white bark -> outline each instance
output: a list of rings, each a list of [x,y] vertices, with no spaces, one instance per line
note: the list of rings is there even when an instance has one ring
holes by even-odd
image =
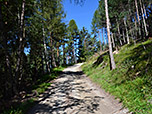
[[[108,5],[107,0],[105,0],[105,6],[106,20],[107,28],[108,38],[109,52],[110,56],[111,68],[112,70],[116,68],[116,67],[113,55],[111,42],[110,33],[110,23],[108,11]]]
[[[142,2],[143,1],[139,0],[140,1],[140,5],[142,14],[142,17],[143,21],[146,34],[147,37],[148,35],[147,27],[144,15],[144,12],[142,6]]]
[[[129,38],[127,26],[125,18],[124,19],[124,23],[126,31],[127,39],[127,43],[130,44],[130,39]]]
[[[140,25],[140,21],[139,14],[138,5],[137,0],[135,0],[136,11],[137,15],[138,22]]]
[[[105,44],[107,44],[107,38],[106,33],[107,29],[105,28],[104,32],[105,38]]]
[[[125,34],[124,33],[124,29],[123,32],[123,39],[124,43],[126,43]]]
[[[115,44],[114,40],[113,33],[111,33],[112,39],[113,48],[115,48]]]
[[[135,15],[135,29],[137,32],[137,20]]]
[[[104,34],[103,27],[101,31],[102,31],[102,45],[104,45]]]
[[[144,3],[143,6],[145,17],[147,20],[147,14],[146,9]]]
[[[45,60],[44,58],[45,61],[47,72],[51,73],[50,72],[50,68],[49,63],[48,56],[47,52],[48,54],[47,49],[46,43],[45,39],[44,28],[42,28],[43,34],[43,40],[44,50],[44,54],[45,58],[44,56]]]
[[[14,90],[16,94],[17,92],[15,85],[16,87],[18,82],[19,83],[18,81],[21,81],[22,73],[21,69],[22,71],[22,53],[24,50],[24,44],[23,40],[25,39],[25,32],[24,23],[25,9],[25,0],[23,0],[22,3],[22,7],[20,21],[20,29],[19,42],[18,53],[17,51],[18,56],[16,66],[16,68],[15,73],[16,71],[15,77],[15,81],[14,79],[15,83],[14,89],[15,88]],[[20,80],[19,79],[20,77]]]
[[[136,11],[137,15],[137,20],[139,24],[139,35],[141,35],[140,24],[140,20],[139,16],[138,5],[137,0],[135,0]]]
[[[100,51],[102,51],[101,41],[100,36],[100,30],[98,33],[99,41],[100,45],[99,43],[100,47]]]
[[[121,45],[122,45],[121,36],[119,24],[117,19],[116,19],[118,27],[119,40],[120,44]]]

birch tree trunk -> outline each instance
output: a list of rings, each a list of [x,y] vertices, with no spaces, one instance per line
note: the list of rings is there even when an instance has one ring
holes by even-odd
[[[135,0],[136,11],[137,15],[137,20],[139,24],[139,35],[141,35],[140,22],[139,13],[138,9],[138,5],[137,0]]]
[[[145,17],[147,20],[147,14],[146,9],[144,3],[143,6]]]
[[[45,33],[44,26],[44,19],[43,21],[43,29],[42,27],[43,34],[43,38],[44,52],[44,60],[45,58],[44,62],[45,60],[46,69],[47,73],[50,73],[50,64],[48,56],[47,46],[46,43],[45,35],[44,31]],[[44,18],[44,11],[43,2],[41,3],[42,11],[42,15]]]
[[[44,32],[44,28],[42,28],[43,30],[43,39],[44,51],[44,59],[46,66],[47,73],[50,73],[50,68],[48,60],[48,57],[46,44]]]
[[[65,44],[63,44],[63,65],[66,65],[66,61],[65,54]]]
[[[134,35],[133,34],[133,30],[131,25],[133,24],[129,23],[128,24],[129,29],[130,33],[129,31],[130,35],[130,36],[135,43]],[[129,17],[130,15],[129,21],[131,22],[132,20],[131,17],[132,19],[131,14],[132,16],[131,10],[131,6],[129,4]]]
[[[102,33],[102,45],[106,44],[104,42],[104,32],[102,27],[101,33],[102,31],[101,35]]]
[[[137,20],[136,16],[134,16],[135,20],[135,34],[137,38]],[[136,40],[136,39],[135,38],[135,40]]]
[[[142,5],[142,1],[140,0],[138,1],[140,1],[140,5],[142,14],[142,17],[143,21],[146,34],[147,37],[148,35],[147,27],[144,15],[144,13]]]
[[[57,66],[61,65],[60,64],[59,61],[60,63],[59,56],[59,44],[57,44]]]
[[[101,31],[102,37],[102,50],[104,50],[104,44],[105,46],[104,39],[104,32],[102,27]]]
[[[25,0],[23,0],[22,3],[22,7],[20,21],[20,30],[19,41],[19,45],[17,53],[18,56],[17,61],[16,68],[15,72],[16,72],[15,76],[15,80],[14,84],[15,82],[14,88],[14,92],[17,93],[17,89],[18,83],[20,76],[22,76],[22,71],[21,71],[23,66],[22,65],[22,61],[23,63],[22,59],[23,55],[22,54],[24,51],[24,47],[25,33],[24,23],[25,11]]]
[[[107,37],[106,35],[107,29],[105,27],[104,31],[105,39],[105,44],[107,44],[107,39],[106,41]]]
[[[112,40],[113,48],[115,48],[115,44],[114,40],[113,33],[111,33]]]
[[[74,42],[73,44],[73,62],[76,63],[77,63],[75,51]]]
[[[113,54],[111,42],[110,33],[110,23],[108,11],[108,5],[107,0],[105,0],[105,6],[106,20],[107,28],[108,36],[108,40],[109,50],[110,60],[111,64],[111,68],[112,70],[116,68],[116,67]]]
[[[127,43],[130,44],[130,42],[128,32],[127,26],[125,18],[124,19],[124,23],[126,31],[127,39]]]
[[[51,34],[50,35],[50,41],[51,53],[51,64],[52,68],[53,68],[57,67],[55,59],[54,54],[53,42]]]
[[[116,20],[118,27],[119,40],[121,47],[122,45],[121,36],[119,24],[117,18]]]
[[[123,39],[124,43],[126,43],[125,34],[124,33],[124,29],[123,32]]]
[[[100,44],[99,43],[100,47],[100,53],[102,50],[102,48],[100,36],[100,31],[98,31],[99,42]]]

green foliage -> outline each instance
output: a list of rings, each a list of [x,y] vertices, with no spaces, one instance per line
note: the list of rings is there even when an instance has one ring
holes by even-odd
[[[23,0],[14,1],[10,0],[5,0],[0,7],[0,53],[1,57],[0,68],[1,66],[0,73],[1,74],[0,81],[1,85],[0,90],[0,100],[5,99],[9,99],[21,91],[25,91],[29,86],[39,82],[40,78],[47,79],[46,74],[50,74],[53,66],[52,64],[52,55],[54,55],[54,61],[58,66],[62,65],[62,52],[61,48],[63,43],[65,44],[65,40],[64,40],[67,28],[63,20],[65,18],[65,14],[63,9],[62,0],[44,0],[46,1],[40,0],[26,0],[25,4],[25,8],[22,8]],[[23,22],[21,24],[21,17]],[[22,36],[22,40],[20,39]],[[54,78],[53,76],[50,77]],[[23,24],[23,26],[20,25]]]
[[[71,19],[73,20],[70,20],[70,21],[67,28],[67,40],[66,53],[68,56],[68,64],[72,64],[77,63],[77,57],[76,57],[78,49],[78,47],[77,49],[78,45],[77,41],[79,37],[79,31],[76,23],[75,20]]]
[[[83,65],[83,71],[95,82],[96,82],[101,85],[101,87],[108,91],[117,98],[119,98],[121,102],[123,102],[124,106],[129,108],[129,110],[137,114],[148,114],[152,113],[152,106],[151,102],[152,96],[152,77],[152,70],[151,72],[152,64],[152,57],[151,53],[152,47],[152,40],[146,40],[148,41],[141,43],[136,44],[138,45],[126,45],[121,48],[118,54],[114,55],[116,62],[117,67],[114,71],[110,71],[109,66],[109,58],[107,54],[105,53],[99,56],[102,56],[103,60],[97,67],[93,67],[94,61],[98,61],[96,59],[100,57],[93,57],[89,60],[88,60],[86,64]]]
[[[45,83],[45,82],[39,85],[33,87],[37,89],[32,90],[34,91],[32,92],[36,91],[38,94],[38,95],[46,91],[46,89],[52,84],[48,83]]]
[[[76,34],[77,31],[78,33],[78,28],[76,24],[75,20],[71,19],[73,20],[70,20],[68,28],[70,34],[72,35]]]
[[[66,67],[61,67],[61,66],[57,68],[54,68],[51,72],[51,74],[44,75],[44,76],[37,80],[36,84],[34,85],[33,86],[33,93],[35,91],[39,94],[40,94],[47,90],[47,88],[51,85],[50,81],[56,78],[57,78],[57,76],[61,73],[59,72],[63,72],[61,71]]]
[[[45,75],[38,80],[37,79],[37,83],[31,87],[33,89],[30,91],[35,92],[37,93],[37,97],[41,94],[43,94],[48,88],[48,86],[49,88],[51,84],[50,81],[56,78],[65,67],[61,67],[61,66],[57,68],[55,68],[53,69],[51,74],[49,75]],[[13,106],[9,109],[8,109],[1,114],[23,114],[27,113],[28,110],[33,106],[34,106],[37,100],[36,99],[38,98],[30,98],[30,100],[28,100]],[[28,94],[27,95],[28,97]]]
[[[31,99],[27,101],[22,103],[21,104],[14,107],[11,107],[11,109],[7,109],[9,110],[3,112],[2,114],[23,114],[27,113],[27,112],[35,103],[34,99]]]
[[[99,27],[100,25],[100,21],[101,21],[99,17],[100,15],[99,16],[99,11],[97,9],[94,13],[93,19],[92,20],[92,24],[91,22],[92,26],[91,26],[93,34],[97,35],[96,34],[98,33],[98,29],[101,27]]]
[[[86,60],[87,56],[87,52],[86,47],[87,49],[86,43],[88,39],[87,40],[88,34],[89,36],[88,29],[87,31],[85,27],[83,27],[79,34],[78,48],[79,49],[78,52],[78,62],[84,62]]]

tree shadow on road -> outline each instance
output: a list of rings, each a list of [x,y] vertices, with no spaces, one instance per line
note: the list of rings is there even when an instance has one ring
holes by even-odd
[[[78,79],[84,78],[83,73],[84,72],[73,72],[67,71],[69,72],[62,72],[62,73],[57,80],[62,80],[60,81],[54,81],[50,88],[42,95],[41,94],[41,99],[38,103],[28,114],[32,114],[39,113],[44,114],[42,113],[51,114],[74,114],[91,113],[95,113],[99,108],[99,101],[102,99],[104,99],[104,97],[97,96],[91,95],[87,95],[87,94],[91,93],[92,89],[87,89],[89,88],[84,87],[84,83],[88,83],[83,81],[81,82],[74,81]],[[83,98],[79,96],[79,93],[82,93],[86,95],[86,96],[83,97]]]

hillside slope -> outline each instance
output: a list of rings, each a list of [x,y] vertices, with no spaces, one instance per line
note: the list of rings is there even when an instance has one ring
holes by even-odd
[[[148,114],[152,113],[152,40],[150,39],[144,42],[140,43],[136,45],[126,45],[121,48],[118,54],[115,54],[114,56],[117,68],[115,70],[111,71],[110,72],[109,59],[108,52],[104,52],[103,54],[96,56],[95,55],[88,59],[86,63],[82,66],[83,70],[93,81],[97,83],[104,89],[113,95],[117,98],[119,98],[121,102],[123,102],[124,106],[129,108],[129,110],[136,113],[137,114]]]

